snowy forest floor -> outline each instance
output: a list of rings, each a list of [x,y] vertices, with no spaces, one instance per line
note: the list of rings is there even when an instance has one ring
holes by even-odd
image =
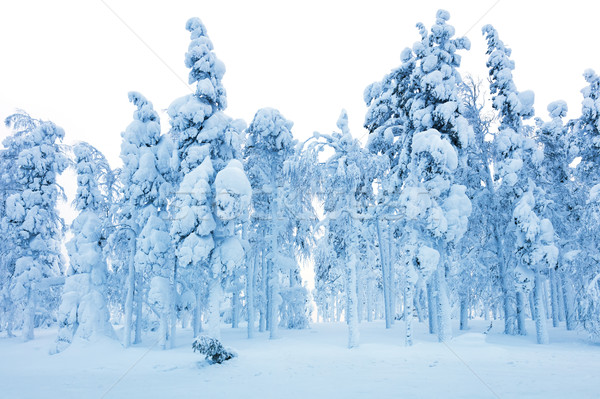
[[[200,354],[191,352],[191,330],[179,331],[176,349],[164,351],[155,346],[152,334],[147,336],[144,343],[125,350],[117,341],[77,342],[60,354],[48,355],[56,336],[55,329],[38,330],[35,341],[23,342],[21,338],[0,338],[0,397],[5,398],[244,398],[594,398],[600,397],[600,345],[589,344],[583,332],[568,332],[563,327],[550,329],[551,344],[536,345],[534,325],[528,325],[530,336],[502,336],[502,320],[494,321],[492,331],[483,335],[490,322],[473,320],[468,331],[455,331],[455,338],[447,344],[438,343],[436,337],[428,334],[425,325],[415,323],[414,346],[404,347],[404,324],[400,321],[387,331],[381,322],[361,323],[361,347],[350,350],[346,348],[347,333],[345,324],[313,324],[310,329],[298,331],[281,330],[279,339],[270,341],[266,333],[257,334],[257,338],[248,341],[245,329],[223,328],[223,344],[237,350],[239,357],[220,365],[207,365]]]

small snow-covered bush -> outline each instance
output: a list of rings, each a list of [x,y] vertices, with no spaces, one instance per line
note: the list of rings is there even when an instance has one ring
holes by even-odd
[[[211,364],[219,363],[219,364],[238,356],[235,352],[229,348],[225,348],[217,339],[207,336],[200,336],[194,340],[192,347],[195,353],[197,351],[206,356],[206,360]]]

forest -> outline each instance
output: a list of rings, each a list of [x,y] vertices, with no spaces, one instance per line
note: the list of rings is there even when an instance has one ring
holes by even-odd
[[[191,40],[184,60],[195,92],[172,101],[164,122],[150,100],[137,92],[128,93],[134,116],[121,135],[121,167],[113,168],[98,149],[86,142],[65,146],[63,128],[19,110],[4,121],[13,133],[2,142],[0,186],[0,334],[32,341],[39,330],[50,327],[58,329],[52,353],[64,352],[77,339],[109,338],[129,347],[140,343],[152,331],[161,349],[174,348],[179,331],[220,339],[224,327],[245,328],[248,339],[264,334],[277,339],[283,329],[306,329],[314,322],[346,322],[348,348],[359,347],[361,325],[381,319],[387,328],[402,324],[404,345],[412,346],[414,324],[423,324],[441,343],[453,340],[453,320],[465,331],[473,319],[502,322],[504,335],[534,335],[538,344],[548,344],[551,326],[585,331],[591,341],[600,341],[600,75],[585,69],[580,116],[566,121],[567,103],[559,100],[534,110],[534,93],[517,89],[512,76],[516,63],[493,25],[483,26],[489,75],[484,81],[458,73],[462,56],[468,56],[470,39],[456,36],[447,11],[439,10],[430,28],[417,23],[417,41],[400,53],[401,64],[364,89],[366,143],[349,130],[347,113],[342,109],[334,132],[316,133],[303,142],[293,138],[293,123],[274,108],[259,109],[250,123],[226,115],[227,97],[222,81],[226,67],[217,57],[205,26],[197,17],[186,21]],[[77,173],[76,218],[68,227],[57,207],[66,195],[57,178],[71,167]],[[314,267],[314,289],[309,289],[300,272]],[[526,329],[531,319],[536,331]]]

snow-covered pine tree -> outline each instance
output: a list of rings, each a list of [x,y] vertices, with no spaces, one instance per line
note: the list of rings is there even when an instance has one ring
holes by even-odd
[[[346,319],[348,326],[348,348],[359,346],[358,311],[358,279],[361,254],[361,240],[365,235],[363,231],[366,227],[362,221],[369,215],[358,205],[361,197],[371,194],[373,178],[380,172],[381,166],[374,155],[361,147],[360,142],[352,137],[348,127],[348,119],[346,111],[342,110],[337,125],[341,132],[335,132],[331,135],[315,134],[315,141],[309,142],[308,151],[319,153],[328,147],[334,151],[317,169],[319,184],[318,196],[324,203],[325,218],[323,222],[326,229],[325,236],[330,242],[336,264],[340,267],[345,279],[344,290],[346,306]]]
[[[500,125],[494,139],[495,156],[493,161],[495,170],[494,182],[498,187],[496,191],[501,209],[516,209],[517,203],[522,200],[533,208],[534,204],[543,205],[542,198],[538,198],[544,192],[531,186],[537,177],[537,167],[535,163],[544,156],[537,149],[522,120],[532,117],[534,113],[533,109],[534,95],[531,91],[518,92],[511,74],[515,64],[510,58],[511,50],[504,45],[495,29],[490,24],[482,28],[488,44],[487,53],[489,57],[487,63],[490,76],[490,91],[493,96],[493,107],[499,113]],[[526,226],[518,226],[519,221],[531,220],[520,214],[513,213],[514,218],[506,220],[502,218],[503,213],[497,213],[496,223],[498,234],[497,251],[500,262],[499,272],[501,280],[504,304],[505,334],[525,333],[524,319],[525,305],[525,296],[528,292],[528,275],[520,269],[516,274],[513,265],[521,261],[530,265],[529,259],[536,256],[526,253],[533,250],[534,245],[522,245],[521,233]],[[523,198],[529,192],[536,197],[532,200]],[[538,329],[538,338],[544,340],[542,331]],[[543,329],[542,322],[538,320],[536,326]],[[541,284],[544,280],[536,277],[536,282]]]
[[[588,85],[581,90],[584,98],[582,102],[582,115],[575,121],[576,139],[579,149],[579,155],[581,160],[578,166],[578,173],[581,177],[582,181],[594,185],[600,183],[600,178],[598,174],[599,166],[598,159],[600,155],[600,76],[593,70],[587,69],[583,75]]]
[[[237,159],[233,159],[216,175],[214,183],[215,202],[217,226],[214,233],[216,245],[211,257],[211,272],[213,277],[209,284],[209,331],[214,337],[219,337],[220,310],[219,305],[223,298],[223,288],[226,283],[236,284],[235,277],[241,269],[245,260],[244,242],[241,237],[241,225],[249,218],[249,210],[252,193],[252,189],[244,171],[241,161]]]
[[[213,46],[201,21],[197,18],[191,18],[186,25],[186,29],[191,32],[191,40],[186,57],[186,66],[190,68],[189,83],[196,83],[196,92],[174,101],[168,109],[171,126],[171,133],[177,152],[178,188],[173,205],[171,234],[176,246],[177,282],[195,293],[196,305],[194,315],[194,336],[200,332],[201,305],[208,287],[208,313],[209,335],[218,339],[220,335],[220,303],[225,281],[232,268],[241,266],[243,259],[240,254],[231,226],[240,222],[240,215],[234,212],[235,216],[231,221],[222,220],[217,205],[215,181],[219,173],[227,167],[229,173],[239,177],[236,187],[223,186],[219,188],[228,192],[228,196],[239,202],[234,208],[242,207],[245,200],[245,183],[239,174],[243,172],[233,160],[241,158],[241,134],[246,124],[240,120],[233,120],[222,112],[226,106],[226,96],[221,80],[225,71],[224,65],[213,53]],[[235,257],[230,259],[226,250],[228,246],[236,247]]]
[[[538,344],[547,344],[549,340],[546,322],[544,286],[548,270],[555,267],[558,259],[558,249],[554,244],[554,229],[550,220],[538,217],[540,210],[536,203],[536,197],[534,192],[537,188],[530,179],[528,191],[523,194],[516,204],[513,214],[514,222],[517,226],[516,237],[516,254],[519,262],[516,271],[517,281],[524,285],[533,286],[533,317],[536,324],[537,340]]]
[[[64,233],[64,222],[56,208],[58,199],[63,195],[62,189],[57,182],[57,177],[68,166],[68,159],[59,143],[64,136],[64,130],[51,122],[35,120],[25,113],[19,113],[8,117],[6,122],[9,127],[25,128],[16,138],[17,144],[15,177],[20,190],[12,194],[6,199],[5,220],[17,232],[15,245],[19,248],[18,254],[15,258],[15,266],[10,285],[10,292],[13,304],[24,313],[23,335],[26,340],[34,339],[36,312],[42,310],[46,318],[52,309],[46,308],[57,302],[50,297],[51,293],[45,280],[59,276],[64,262],[60,250],[60,243]]]
[[[136,193],[136,224],[140,230],[137,237],[135,260],[136,273],[140,273],[136,280],[143,285],[136,289],[148,296],[146,301],[159,319],[159,345],[165,350],[170,331],[168,325],[174,325],[176,320],[168,320],[174,317],[173,290],[171,281],[174,268],[174,261],[169,230],[169,218],[167,214],[167,205],[173,191],[171,182],[174,176],[171,161],[173,146],[169,136],[160,134],[160,120],[151,103],[138,92],[129,92],[129,99],[137,108],[134,114],[134,120],[128,128],[128,133],[135,136],[137,140],[137,166],[130,180]]]
[[[401,54],[402,65],[391,71],[382,81],[373,83],[366,88],[364,94],[364,100],[369,108],[365,117],[364,126],[369,132],[367,147],[371,152],[383,156],[389,163],[388,167],[382,169],[381,176],[378,176],[379,186],[377,204],[375,209],[379,256],[381,263],[385,310],[386,328],[391,328],[395,316],[393,306],[395,295],[395,279],[392,265],[393,261],[391,249],[395,246],[394,239],[394,232],[397,228],[396,218],[388,216],[396,213],[397,207],[394,201],[398,196],[407,176],[410,156],[409,112],[415,92],[415,86],[412,78],[417,60],[410,49],[406,47]]]
[[[172,307],[170,288],[170,281],[173,265],[166,214],[167,201],[172,191],[170,186],[172,149],[169,138],[161,136],[159,116],[148,101],[140,93],[130,92],[128,98],[136,107],[133,116],[133,120],[122,135],[121,156],[123,166],[119,175],[123,189],[123,196],[121,206],[121,221],[116,227],[117,235],[121,229],[131,232],[130,244],[134,246],[133,259],[130,259],[127,281],[127,294],[125,302],[125,328],[124,345],[129,346],[134,311],[135,313],[135,334],[134,343],[140,343],[141,337],[143,304],[150,292],[150,303],[158,314],[160,322],[161,346],[165,347],[166,343],[168,316]]]
[[[417,88],[409,110],[409,130],[411,145],[410,161],[405,185],[400,196],[401,208],[406,219],[406,242],[413,247],[413,263],[419,268],[424,267],[422,272],[425,277],[435,263],[434,277],[437,314],[437,331],[440,342],[451,338],[449,294],[446,277],[450,267],[449,250],[462,236],[466,230],[471,208],[470,199],[465,195],[466,187],[453,183],[453,174],[459,165],[466,162],[465,151],[474,133],[462,114],[464,110],[457,91],[462,81],[457,69],[460,65],[460,57],[455,51],[470,48],[470,42],[465,38],[452,39],[455,29],[445,22],[450,18],[447,11],[439,10],[436,15],[436,22],[429,33],[421,23],[417,25],[421,35],[421,41],[415,43],[412,50],[417,63],[411,78]]]
[[[107,205],[107,198],[98,185],[103,181],[107,163],[99,151],[87,143],[79,143],[72,148],[75,156],[75,167],[77,174],[77,191],[74,204],[79,213],[70,227],[74,237],[66,244],[70,260],[58,314],[59,330],[57,340],[56,353],[66,349],[71,343],[74,337],[89,339],[100,336],[115,337],[107,307],[106,292],[107,264],[103,250]]]
[[[18,154],[21,149],[22,141],[19,136],[26,133],[21,129],[13,128],[14,133],[6,138],[3,142],[4,148],[0,152],[0,184],[2,188],[0,191],[0,233],[4,239],[0,243],[0,331],[5,330],[8,337],[13,337],[13,329],[17,321],[15,317],[18,313],[14,311],[10,291],[15,268],[15,261],[20,252],[20,248],[16,244],[18,231],[16,226],[7,218],[6,211],[6,201],[8,197],[21,189],[17,181],[16,170],[16,163]]]
[[[584,71],[584,78],[588,84],[582,91],[584,98],[582,104],[582,115],[573,123],[574,139],[579,149],[578,154],[582,159],[577,168],[576,179],[584,197],[581,215],[584,222],[580,224],[581,234],[578,242],[582,246],[581,252],[575,256],[576,271],[579,281],[579,307],[578,311],[582,324],[594,340],[600,339],[600,269],[598,261],[600,257],[599,245],[600,239],[598,232],[600,228],[600,180],[599,176],[600,166],[600,105],[600,76],[590,69]]]
[[[11,295],[11,285],[15,270],[15,262],[22,252],[18,244],[18,226],[11,222],[6,213],[6,200],[12,195],[24,189],[18,181],[17,170],[17,161],[19,152],[26,146],[26,135],[38,126],[40,121],[30,117],[23,111],[6,118],[6,126],[12,129],[13,133],[5,138],[3,142],[4,148],[0,152],[0,161],[1,165],[0,182],[2,189],[0,193],[0,227],[2,235],[5,239],[0,242],[0,307],[0,330],[5,329],[9,337],[13,337],[13,327],[19,327],[22,320],[19,316],[22,312],[15,312],[14,306]]]
[[[253,226],[252,230],[253,242],[259,247],[265,249],[266,269],[266,283],[264,287],[265,291],[267,323],[271,338],[276,338],[279,321],[279,307],[282,301],[280,293],[280,281],[284,255],[281,250],[283,243],[283,224],[287,219],[286,209],[282,209],[284,180],[284,162],[293,155],[295,142],[292,136],[291,130],[293,123],[282,116],[279,111],[271,108],[264,108],[257,111],[253,120],[246,131],[247,136],[244,151],[244,156],[249,179],[254,192],[253,197]]]
[[[574,175],[575,169],[569,166],[576,155],[572,129],[561,120],[567,115],[567,103],[561,100],[552,102],[547,107],[551,120],[545,123],[537,119],[538,126],[537,137],[543,146],[544,156],[541,163],[538,184],[545,192],[545,196],[550,205],[544,209],[544,215],[550,219],[556,230],[557,241],[555,243],[559,249],[557,268],[549,268],[549,279],[553,326],[558,328],[559,322],[563,320],[563,315],[569,330],[574,328],[574,299],[573,291],[574,273],[567,255],[570,251],[580,251],[580,245],[578,241],[581,221],[581,195]]]

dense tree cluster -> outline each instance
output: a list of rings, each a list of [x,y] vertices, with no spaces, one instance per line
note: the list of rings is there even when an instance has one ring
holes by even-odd
[[[201,21],[194,17],[185,24],[192,37],[185,60],[195,92],[175,100],[168,109],[170,130],[162,134],[159,115],[145,97],[133,91],[128,95],[135,108],[132,122],[122,134],[121,169],[113,170],[99,150],[84,142],[72,147],[62,146],[63,130],[51,122],[37,120],[21,111],[7,118],[6,124],[14,133],[3,141],[0,201],[0,330],[11,336],[19,329],[25,339],[33,339],[35,326],[58,325],[56,352],[66,349],[75,338],[120,337],[124,346],[140,342],[146,331],[156,331],[161,348],[173,347],[177,326],[192,328],[195,335],[218,341],[222,324],[246,322],[248,338],[266,330],[275,339],[279,328],[307,328],[311,315],[311,300],[317,305],[316,320],[348,322],[348,347],[359,346],[359,323],[383,318],[387,327],[403,319],[406,345],[412,345],[412,323],[425,322],[441,342],[452,338],[452,318],[467,330],[469,318],[502,319],[505,334],[527,334],[525,319],[534,319],[538,343],[548,343],[548,325],[586,329],[594,339],[600,339],[600,76],[586,69],[581,116],[566,122],[567,104],[560,100],[547,105],[549,117],[535,116],[533,92],[517,90],[512,74],[516,63],[494,27],[484,26],[490,86],[460,74],[461,52],[471,49],[468,38],[457,38],[446,11],[440,10],[431,29],[417,23],[420,39],[401,53],[401,65],[365,89],[367,142],[365,146],[350,133],[346,111],[341,112],[336,133],[314,135],[300,144],[293,138],[293,124],[274,108],[259,109],[249,125],[226,115],[227,97],[222,82],[225,70]],[[79,213],[70,227],[72,237],[66,244],[68,263],[60,251],[66,228],[56,208],[63,191],[56,179],[70,165],[77,173],[77,194],[73,205]],[[309,293],[299,276],[303,262],[315,265],[315,290]]]

